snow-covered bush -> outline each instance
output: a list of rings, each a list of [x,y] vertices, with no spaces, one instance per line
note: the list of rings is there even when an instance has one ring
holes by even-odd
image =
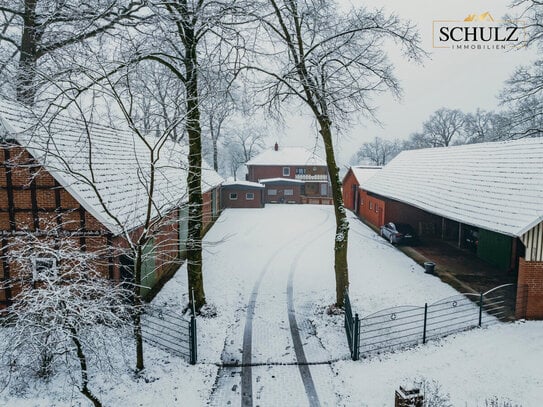
[[[13,302],[7,310],[3,323],[0,358],[2,363],[9,365],[9,379],[21,384],[35,377],[48,378],[62,367],[71,374],[73,384],[96,406],[102,405],[88,388],[90,368],[103,370],[110,368],[108,349],[118,349],[119,338],[130,337],[127,330],[131,328],[131,315],[133,308],[130,301],[132,290],[126,289],[108,280],[99,272],[105,264],[101,264],[102,255],[98,252],[82,251],[79,245],[79,239],[64,235],[55,228],[44,235],[28,233],[15,238],[6,249],[12,277],[9,284],[13,294]],[[23,388],[12,384],[11,388]]]

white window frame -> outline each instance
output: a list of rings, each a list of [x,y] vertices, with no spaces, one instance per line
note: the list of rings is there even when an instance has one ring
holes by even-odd
[[[283,167],[282,172],[284,177],[285,176],[290,176],[290,167]]]
[[[39,270],[44,268],[43,267],[47,268],[47,272],[51,272],[54,275],[56,275],[57,269],[57,259],[53,257],[32,257],[31,262],[32,260],[32,270],[33,280],[35,281],[39,280],[39,276],[45,272]],[[40,267],[39,265],[41,262],[44,266]],[[44,263],[49,263],[47,264],[43,264]]]
[[[268,195],[271,196],[276,196],[277,194],[277,189],[268,189],[267,192]]]
[[[294,194],[294,190],[292,189],[285,189],[284,191],[284,195],[287,196],[293,196]]]
[[[238,198],[238,194],[236,193],[230,193],[229,195],[229,199],[232,200],[237,200]]]
[[[253,192],[250,192],[246,193],[246,200],[254,200],[254,194]]]

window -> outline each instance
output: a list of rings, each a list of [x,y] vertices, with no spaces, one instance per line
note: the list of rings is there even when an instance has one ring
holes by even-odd
[[[254,193],[246,193],[246,200],[254,200]]]
[[[360,200],[360,206],[364,206],[364,201],[361,197]]]
[[[294,172],[298,175],[302,175],[306,174],[306,169],[304,168],[296,168],[296,172]]]
[[[290,167],[283,167],[283,176],[290,176]]]
[[[284,191],[284,195],[287,196],[291,196],[295,193],[293,193],[293,189],[285,189]]]
[[[273,195],[273,196],[277,195],[277,190],[275,189],[269,189],[268,191],[268,195]]]
[[[238,197],[237,193],[230,193],[229,198],[231,200],[237,200],[238,198]]]
[[[39,280],[41,276],[53,275],[56,273],[56,269],[57,265],[56,258],[48,257],[32,257],[33,280]]]
[[[373,208],[373,204],[370,200],[369,205],[369,209],[372,210]]]

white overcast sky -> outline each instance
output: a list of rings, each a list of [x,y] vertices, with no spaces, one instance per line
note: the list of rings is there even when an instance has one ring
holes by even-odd
[[[424,48],[432,54],[423,66],[412,64],[394,55],[392,59],[395,63],[397,76],[400,80],[404,92],[402,101],[398,102],[390,96],[379,97],[376,101],[379,107],[378,115],[382,127],[366,121],[349,129],[336,141],[338,164],[345,165],[361,144],[378,136],[389,139],[399,138],[404,139],[421,128],[422,123],[436,110],[442,107],[458,108],[466,112],[476,111],[477,107],[488,110],[498,108],[496,96],[516,66],[529,63],[535,59],[536,55],[534,50],[470,52],[444,49],[432,49],[432,20],[463,20],[468,14],[480,14],[489,11],[496,21],[512,10],[508,8],[510,0],[376,0],[369,1],[340,0],[341,5],[364,6],[368,8],[383,8],[389,12],[395,12],[401,17],[412,21],[418,25]],[[316,129],[309,115],[302,116],[297,113],[286,118],[286,127],[274,135],[283,145],[298,145],[313,146],[317,137]],[[396,53],[391,45],[391,55]]]

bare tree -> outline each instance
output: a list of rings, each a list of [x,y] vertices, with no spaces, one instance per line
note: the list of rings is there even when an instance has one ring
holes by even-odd
[[[464,114],[458,109],[452,109],[442,108],[435,111],[423,125],[423,134],[424,136],[432,147],[445,147],[450,145],[455,139],[459,138],[465,121]]]
[[[325,148],[327,164],[331,179],[336,225],[335,244],[336,306],[343,307],[344,293],[349,284],[347,258],[348,222],[342,200],[340,179],[333,146],[333,129],[345,126],[349,118],[356,113],[373,116],[374,108],[371,104],[371,97],[376,93],[390,91],[396,95],[400,93],[399,85],[393,74],[393,65],[388,61],[384,44],[388,38],[401,47],[408,58],[419,60],[423,53],[419,46],[419,35],[411,23],[401,21],[398,17],[385,15],[383,11],[369,11],[363,8],[351,10],[345,14],[340,13],[335,2],[320,0],[269,0],[263,2],[260,20],[267,31],[269,40],[267,60],[252,69],[266,76],[268,81],[260,88],[261,92],[266,92],[268,105],[274,106],[292,97],[310,110],[318,126]]]
[[[158,26],[154,42],[146,38],[147,48],[139,51],[138,59],[155,61],[170,70],[184,86],[186,100],[184,124],[187,134],[188,150],[188,173],[187,177],[189,213],[187,247],[187,263],[189,290],[194,293],[194,306],[198,311],[206,302],[202,269],[202,201],[201,183],[202,161],[202,132],[201,105],[202,99],[200,53],[216,58],[207,60],[206,65],[211,60],[218,64],[227,64],[231,59],[236,60],[242,47],[238,44],[240,37],[235,24],[223,24],[225,20],[230,21],[233,13],[243,9],[242,1],[229,0],[215,1],[197,0],[199,1],[175,0],[170,2],[150,1],[149,5],[155,17],[155,22]],[[224,44],[228,45],[223,49]]]
[[[147,61],[134,65],[125,73],[130,76],[127,89],[132,100],[132,115],[142,131],[148,134],[161,134],[162,129],[171,128],[169,138],[175,142],[182,142],[184,134],[183,122],[179,123],[179,118],[184,116],[186,100],[184,92],[184,88],[170,70],[161,65]]]
[[[543,135],[543,60],[538,59],[530,65],[518,67],[507,81],[499,97],[501,103],[509,109],[508,115],[511,121],[511,138],[539,136]],[[521,24],[527,33],[527,46],[537,48],[540,53],[543,49],[543,3],[538,0],[516,0],[511,3],[511,7],[522,10],[520,16],[507,16],[506,18],[513,25]]]
[[[206,141],[211,142],[211,154],[206,154],[211,156],[211,160],[215,171],[219,171],[219,143],[224,133],[228,120],[232,118],[237,109],[236,102],[237,97],[235,88],[232,85],[232,77],[231,73],[220,71],[203,72],[203,95],[201,106],[204,119],[203,121],[204,135],[204,148]]]
[[[73,385],[79,387],[81,393],[97,407],[103,405],[89,387],[89,372],[92,361],[97,358],[108,359],[108,349],[113,348],[112,343],[121,337],[119,330],[129,329],[132,310],[130,299],[133,291],[105,279],[96,266],[109,257],[100,252],[82,251],[77,238],[70,237],[56,224],[50,224],[43,236],[28,231],[15,237],[8,248],[8,260],[13,268],[17,270],[17,276],[7,282],[14,292],[18,292],[8,310],[5,330],[7,337],[3,338],[1,355],[12,367],[12,373],[24,378],[35,373],[42,377],[50,377],[56,365],[65,364],[71,370],[75,369],[80,372]],[[93,353],[93,359],[89,358],[88,353]]]
[[[93,2],[82,0],[71,0],[59,2],[46,0],[0,0],[0,41],[5,59],[1,62],[3,70],[10,65],[14,66],[15,74],[12,80],[16,85],[16,92],[18,101],[32,106],[38,87],[37,78],[38,68],[41,63],[57,52],[88,40],[99,38],[103,34],[110,33],[120,24],[127,26],[139,24],[145,17],[141,12],[144,2],[137,0],[100,0]]]
[[[264,130],[257,126],[246,126],[237,131],[236,134],[228,138],[227,142],[228,160],[231,174],[236,180],[238,169],[259,153],[265,147],[264,138]]]
[[[475,113],[469,113],[465,115],[464,127],[463,131],[466,143],[476,143],[501,140],[507,139],[511,137],[511,124],[509,115],[505,113],[499,113],[477,109]]]
[[[379,166],[384,166],[402,150],[402,143],[398,140],[386,140],[376,136],[372,142],[368,142],[363,144],[356,154],[357,162],[369,161],[372,164]]]

